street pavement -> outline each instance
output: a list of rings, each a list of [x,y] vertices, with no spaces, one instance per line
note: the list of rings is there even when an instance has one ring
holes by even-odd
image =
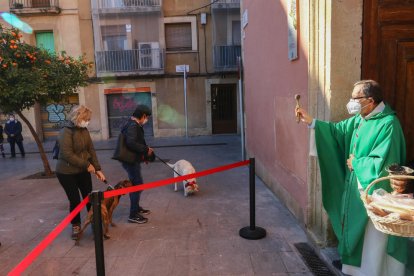
[[[313,275],[293,244],[308,242],[306,235],[294,217],[256,176],[256,225],[264,228],[268,236],[259,240],[247,240],[239,236],[239,229],[249,225],[249,168],[246,166],[198,178],[200,192],[185,198],[180,184],[178,193],[173,191],[173,184],[144,191],[141,197],[142,207],[152,210],[147,224],[140,225],[128,223],[129,205],[129,195],[123,196],[113,216],[116,227],[109,227],[111,239],[104,241],[105,268],[106,275],[289,275]],[[0,243],[0,275],[6,275],[68,215],[68,203],[65,193],[56,178],[44,179],[21,179],[44,170],[35,143],[26,144],[26,157],[0,159]],[[199,171],[237,162],[241,160],[240,138],[232,135],[148,139],[149,145],[153,146],[158,156],[170,162],[186,159]],[[23,275],[96,275],[93,235],[90,229],[85,232],[78,247],[70,237],[71,230],[69,225],[27,269]],[[109,183],[113,184],[128,177],[118,162],[111,159],[116,140],[95,142],[99,160]],[[173,171],[160,161],[141,166],[145,183],[173,177]],[[44,144],[52,169],[57,162],[51,159],[52,141]],[[94,189],[104,190],[106,185],[93,178]],[[86,211],[82,210],[82,219],[86,217]],[[10,151],[6,143],[6,152]]]

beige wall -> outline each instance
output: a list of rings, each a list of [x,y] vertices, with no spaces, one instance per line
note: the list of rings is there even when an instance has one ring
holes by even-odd
[[[323,1],[316,1],[309,5],[309,28],[310,32],[309,39],[309,86],[308,90],[309,96],[308,108],[315,117],[323,120],[338,121],[348,117],[345,106],[349,99],[353,83],[359,79],[361,74],[361,43],[362,31],[361,27],[362,21],[362,0],[350,0],[329,2]],[[316,241],[322,244],[330,244],[333,239],[333,234],[321,201],[321,184],[317,160],[314,156],[308,159],[309,183],[309,208],[307,225],[310,233]]]

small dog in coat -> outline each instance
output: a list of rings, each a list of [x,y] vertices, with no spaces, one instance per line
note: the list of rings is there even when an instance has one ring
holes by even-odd
[[[109,225],[116,226],[112,221],[112,217],[114,209],[118,206],[121,195],[102,199],[101,204],[101,212],[103,228],[103,237],[108,240],[110,237],[108,233]],[[91,208],[87,214],[87,218],[75,242],[76,245],[78,245],[82,235],[87,226],[93,221],[93,209]],[[125,188],[133,186],[129,180],[122,180],[115,185],[113,189],[108,187],[107,191]]]
[[[191,163],[185,160],[180,160],[173,164],[166,163],[174,170],[174,177],[188,175],[188,174],[192,174],[196,172],[194,168]],[[199,191],[197,183],[196,178],[192,178],[183,181],[184,196],[187,196]],[[174,191],[178,191],[176,182],[175,185]]]

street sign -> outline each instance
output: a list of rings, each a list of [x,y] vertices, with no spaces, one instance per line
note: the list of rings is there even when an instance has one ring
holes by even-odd
[[[176,65],[176,72],[182,72],[186,71],[184,72],[189,72],[189,65]]]

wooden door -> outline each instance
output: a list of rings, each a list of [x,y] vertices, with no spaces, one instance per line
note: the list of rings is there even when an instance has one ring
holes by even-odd
[[[414,160],[414,121],[412,111],[414,108],[414,0],[364,0],[363,35],[362,74],[362,79],[373,79],[378,81],[382,87],[385,101],[388,102],[397,113],[403,127],[407,145],[407,160]]]
[[[211,88],[212,129],[212,134],[233,133],[237,133],[237,103],[236,88],[236,84],[214,84]]]

